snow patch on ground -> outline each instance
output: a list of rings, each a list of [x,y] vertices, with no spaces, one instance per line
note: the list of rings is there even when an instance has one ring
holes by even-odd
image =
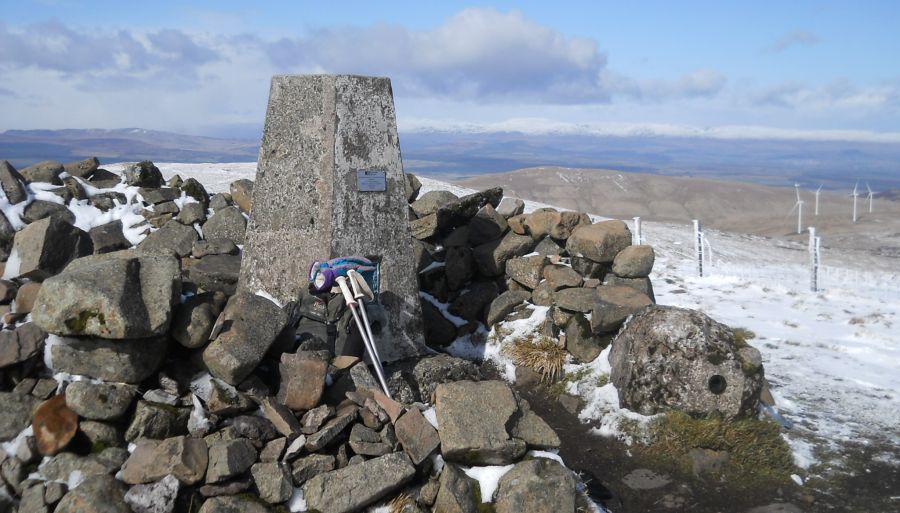
[[[493,502],[493,496],[499,484],[500,479],[510,470],[512,469],[514,465],[508,465],[504,466],[494,466],[472,467],[463,470],[466,475],[476,480],[479,484],[482,503],[488,503]]]

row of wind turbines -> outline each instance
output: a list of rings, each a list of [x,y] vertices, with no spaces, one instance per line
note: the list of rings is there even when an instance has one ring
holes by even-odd
[[[803,208],[804,202],[800,195],[800,184],[796,183],[794,184],[797,200],[788,215],[792,214],[796,210],[798,215],[797,234],[802,234],[803,228],[802,220],[803,218]],[[859,182],[857,181],[851,194],[849,195],[853,197],[852,222],[855,224],[858,220],[857,208],[859,193]],[[868,208],[869,213],[873,213],[873,204],[875,192],[871,188],[867,182],[866,187],[868,193],[867,198],[869,203]],[[819,216],[819,197],[822,186],[821,184],[815,192],[814,215]]]

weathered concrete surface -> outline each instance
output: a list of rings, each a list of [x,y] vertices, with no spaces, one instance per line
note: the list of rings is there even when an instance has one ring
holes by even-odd
[[[252,206],[238,288],[253,293],[262,289],[282,301],[294,300],[307,285],[307,272],[311,263],[349,254],[381,258],[380,299],[388,315],[388,325],[375,336],[383,360],[390,361],[425,353],[414,258],[408,222],[408,208],[390,80],[385,78],[318,75],[312,76],[275,76],[272,83],[253,196]],[[382,170],[386,176],[386,192],[358,192],[357,170]]]

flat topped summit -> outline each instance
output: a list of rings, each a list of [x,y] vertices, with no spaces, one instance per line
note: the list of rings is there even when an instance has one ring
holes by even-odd
[[[262,289],[283,302],[294,300],[307,285],[307,273],[312,263],[340,256],[361,255],[380,261],[380,299],[386,319],[380,334],[376,334],[382,358],[388,361],[421,354],[424,350],[416,273],[408,220],[407,201],[390,79],[340,75],[273,76],[264,130],[238,287],[251,293]]]

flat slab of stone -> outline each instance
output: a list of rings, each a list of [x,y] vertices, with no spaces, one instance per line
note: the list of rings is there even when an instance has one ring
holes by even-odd
[[[459,462],[468,465],[504,465],[513,462],[524,454],[526,445],[523,440],[511,437],[507,430],[508,421],[518,412],[518,404],[509,386],[501,381],[459,381],[439,385],[435,392],[435,407],[439,428],[442,454],[446,460]]]
[[[425,353],[414,256],[409,227],[406,181],[402,167],[390,80],[385,78],[317,75],[313,76],[277,76],[273,78],[252,201],[253,207],[246,238],[238,290],[265,291],[286,304],[307,287],[307,272],[312,263],[340,256],[361,255],[380,259],[380,299],[389,320],[376,337],[381,357],[388,362]],[[358,187],[358,172],[383,171],[385,190],[368,192]]]
[[[302,486],[309,510],[324,513],[348,513],[356,511],[399,489],[414,477],[415,469],[406,454],[397,452],[315,476]]]

